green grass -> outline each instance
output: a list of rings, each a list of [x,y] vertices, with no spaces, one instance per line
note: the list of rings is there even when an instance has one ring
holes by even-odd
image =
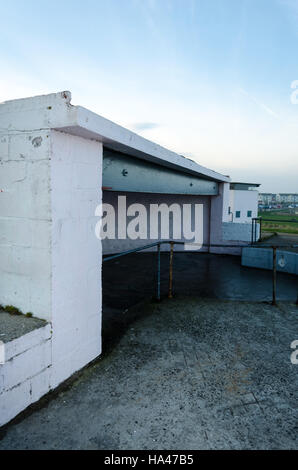
[[[281,233],[298,234],[298,216],[285,209],[280,211],[265,211],[259,212],[259,216],[262,217],[262,231]],[[268,220],[267,222],[266,219],[275,219],[275,222]]]
[[[22,313],[18,308],[11,305],[6,305],[3,309],[3,310],[11,315],[22,315]]]

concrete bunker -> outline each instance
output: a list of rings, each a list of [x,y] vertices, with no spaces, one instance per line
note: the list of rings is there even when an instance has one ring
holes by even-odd
[[[197,203],[202,206],[204,224],[202,242],[208,245],[223,243],[223,224],[228,223],[229,178],[145,139],[79,106],[72,106],[69,91],[55,94],[5,102],[0,105],[0,146],[1,168],[0,218],[2,227],[0,268],[1,272],[0,301],[3,305],[12,305],[46,322],[45,336],[39,346],[47,356],[46,362],[34,364],[27,360],[24,348],[20,348],[22,353],[0,366],[3,379],[0,383],[0,425],[5,424],[21,411],[102,353],[102,254],[114,253],[155,241],[150,236],[146,240],[121,238],[102,241],[95,236],[98,219],[96,209],[102,202],[110,204],[118,212],[117,196],[126,196],[129,204],[142,203],[146,209],[151,204],[188,204]],[[209,251],[226,251],[222,248]]]

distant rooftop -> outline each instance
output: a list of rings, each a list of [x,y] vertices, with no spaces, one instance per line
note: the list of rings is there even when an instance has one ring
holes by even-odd
[[[260,186],[260,184],[256,183],[237,182],[236,182],[231,182],[230,185],[230,189],[237,190],[248,190],[252,188],[255,188]]]

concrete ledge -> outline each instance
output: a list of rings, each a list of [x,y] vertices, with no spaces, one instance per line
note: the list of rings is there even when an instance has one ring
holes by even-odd
[[[273,264],[272,249],[268,248],[262,248],[246,247],[242,249],[242,265],[245,266],[258,268],[272,270]],[[277,270],[281,272],[285,272],[298,275],[298,253],[291,252],[285,251],[277,250]]]
[[[25,335],[15,339],[15,340],[4,343],[5,359],[6,362],[14,357],[19,355],[25,352],[30,349],[31,349],[45,341],[49,340],[51,337],[51,326],[52,325],[48,324],[45,326],[37,329],[30,332]]]
[[[0,426],[4,425],[31,404],[40,399],[39,398],[50,390],[50,374],[52,363],[51,324],[46,324],[45,326],[35,329],[24,335],[4,343],[4,364],[0,364]]]
[[[24,338],[27,334],[32,332],[47,325],[45,321],[38,318],[30,317],[23,315],[13,315],[0,309],[0,340],[5,343],[9,343],[21,337]]]

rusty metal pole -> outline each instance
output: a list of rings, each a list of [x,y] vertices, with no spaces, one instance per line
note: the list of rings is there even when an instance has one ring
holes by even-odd
[[[160,299],[160,263],[160,244],[158,244],[157,247],[157,300],[159,303]]]
[[[276,252],[276,247],[274,246],[272,247],[273,251],[273,276],[272,280],[273,284],[272,297],[272,305],[277,305],[276,300],[276,286],[277,276],[277,272],[276,257],[277,259]]]
[[[169,275],[169,288],[168,297],[170,300],[173,296],[173,252],[174,244],[172,241],[170,244],[170,256]]]

